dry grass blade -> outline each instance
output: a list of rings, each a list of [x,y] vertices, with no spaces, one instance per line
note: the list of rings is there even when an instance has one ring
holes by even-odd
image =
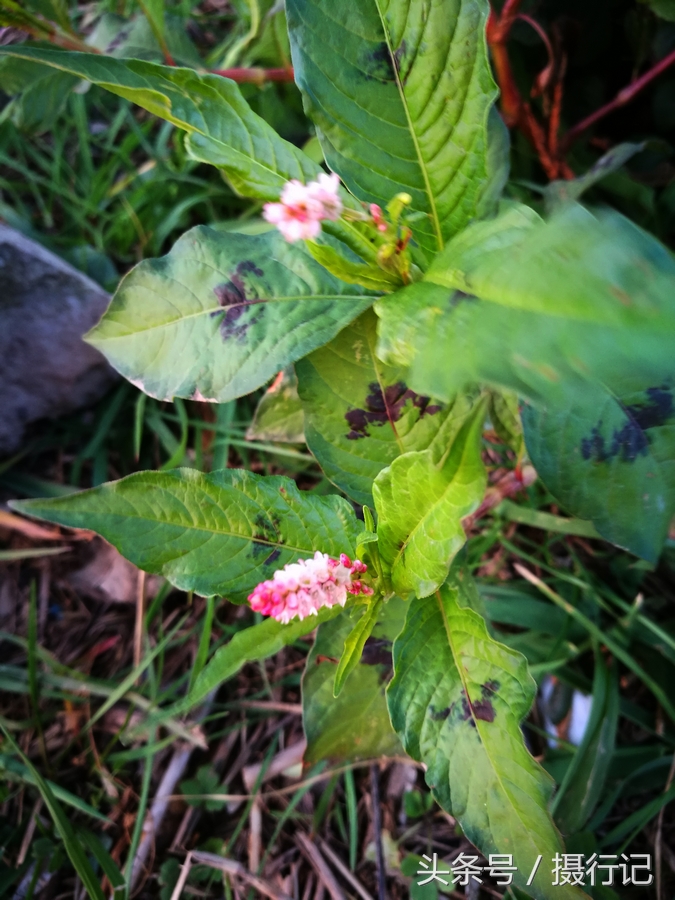
[[[45,527],[15,514],[0,509],[0,527],[9,530],[19,533],[33,540],[38,540],[59,541],[64,539],[65,535],[58,529]]]
[[[250,872],[239,862],[207,852],[199,851],[193,851],[191,855],[192,860],[219,870],[229,875],[240,878],[264,896],[273,900],[294,900],[289,895],[275,887],[266,880]]]
[[[261,797],[257,796],[251,806],[249,817],[248,858],[249,869],[253,872],[257,872],[260,866],[262,843],[262,808],[260,798]]]
[[[26,828],[16,863],[17,867],[21,866],[26,858],[35,832],[38,817],[43,805],[43,799],[40,795],[37,800],[30,816],[28,824]]]
[[[173,755],[158,787],[151,807],[146,816],[143,826],[142,837],[133,863],[131,881],[132,891],[143,875],[146,862],[156,841],[156,837],[160,831],[169,803],[170,799],[177,784],[184,774],[194,747],[177,749]]]
[[[302,705],[298,703],[292,703],[272,701],[239,701],[236,706],[243,709],[247,709],[276,712],[282,712],[297,715],[302,715]]]
[[[295,837],[296,842],[313,867],[320,881],[328,892],[332,900],[346,900],[345,896],[318,848],[304,832],[298,832]]]
[[[138,578],[136,602],[136,612],[134,636],[134,668],[137,668],[140,664],[142,653],[143,623],[144,619],[145,593],[145,581],[146,575],[143,570],[139,570],[138,574]]]
[[[371,895],[356,878],[350,871],[325,840],[321,840],[321,850],[333,865],[345,879],[364,900],[373,900]]]
[[[267,768],[263,776],[263,781],[270,780],[288,769],[301,763],[306,749],[306,741],[302,740],[295,744],[276,754]],[[243,767],[243,780],[248,791],[252,790],[262,769],[262,763]]]
[[[181,868],[180,874],[171,896],[171,900],[179,900],[180,897],[186,882],[191,868],[192,852],[189,851]]]

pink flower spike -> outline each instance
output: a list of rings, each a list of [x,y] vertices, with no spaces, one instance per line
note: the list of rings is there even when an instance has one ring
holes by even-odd
[[[271,579],[258,584],[248,598],[252,609],[264,615],[269,615],[285,624],[296,617],[301,620],[311,615],[317,615],[320,608],[345,605],[348,594],[372,594],[373,590],[359,580],[353,580],[352,575],[365,573],[368,567],[359,560],[352,561],[345,553],[337,560],[317,551],[312,559],[300,559],[295,563],[291,563],[276,571]]]

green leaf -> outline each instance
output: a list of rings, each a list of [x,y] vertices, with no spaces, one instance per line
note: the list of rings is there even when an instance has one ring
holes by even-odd
[[[213,811],[222,810],[225,805],[225,800],[207,799],[200,796],[190,796],[195,795],[215,794],[223,792],[219,778],[212,765],[206,764],[199,767],[193,778],[181,781],[180,788],[186,803],[191,806],[201,807],[207,811]]]
[[[296,443],[304,443],[304,418],[302,405],[298,396],[296,375],[292,366],[285,369],[268,389],[259,402],[252,421],[246,433],[246,437],[251,440]]]
[[[308,445],[329,479],[360,504],[372,504],[372,484],[379,472],[402,453],[433,448],[435,459],[444,452],[457,427],[457,416],[453,406],[444,407],[410,390],[406,383],[407,373],[402,366],[385,366],[375,355],[376,333],[376,317],[370,312],[366,312],[328,344],[297,363],[298,388],[305,415],[305,433]]]
[[[228,643],[218,649],[197,679],[187,698],[171,710],[174,715],[193,708],[211,692],[237,673],[246,662],[262,660],[274,655],[286,646],[293,643],[299,638],[311,632],[319,625],[330,620],[343,611],[340,606],[322,608],[316,616],[310,616],[302,620],[294,620],[287,624],[283,624],[272,618],[268,618],[235,634]]]
[[[510,521],[517,522],[536,528],[560,534],[567,534],[593,538],[600,538],[599,534],[591,522],[580,519],[562,517],[516,503],[505,499],[496,509],[496,513]]]
[[[646,390],[615,394],[602,384],[584,384],[573,403],[540,409],[527,405],[523,411],[526,443],[530,457],[544,483],[565,510],[581,519],[590,520],[602,537],[654,563],[658,560],[675,508],[675,408],[671,383],[657,383]]]
[[[640,0],[640,2],[646,3],[656,15],[668,21],[675,21],[675,0]]]
[[[485,401],[481,400],[472,408],[463,410],[463,422],[454,440],[439,460],[435,460],[432,450],[405,453],[377,476],[373,488],[376,509],[378,513],[378,547],[382,560],[390,565],[393,590],[404,596],[413,593],[420,597],[428,596],[446,580],[452,561],[467,540],[460,520],[476,509],[485,495],[486,473],[481,457],[481,440],[486,408]]]
[[[193,158],[222,168],[235,190],[244,195],[269,200],[277,200],[284,183],[292,177],[304,182],[315,177],[322,169],[295,146],[281,138],[266,122],[251,110],[235,83],[223,77],[131,59],[121,60],[97,54],[78,53],[23,46],[2,47],[0,53],[41,63],[85,79],[135,103],[187,132],[186,148]]]
[[[495,432],[501,441],[508,446],[519,456],[523,447],[523,429],[520,414],[518,396],[512,392],[495,391],[490,393],[489,402],[489,417]]]
[[[379,302],[376,311],[383,318],[381,355],[411,364],[411,384],[416,390],[444,398],[470,382],[481,381],[515,390],[541,403],[573,397],[581,389],[580,380],[601,379],[617,392],[645,388],[672,373],[672,341],[675,334],[675,261],[664,246],[620,215],[606,210],[594,215],[579,206],[569,206],[545,224],[518,208],[495,220],[470,227],[439,255],[425,276],[435,284],[417,283]]]
[[[39,134],[52,128],[56,120],[61,113],[71,90],[78,82],[78,78],[66,73],[56,73],[32,62],[8,57],[0,60],[0,76],[4,93],[15,98],[4,107],[0,116],[0,121],[10,119],[18,129],[28,135]]]
[[[359,199],[384,205],[402,190],[412,195],[412,211],[424,214],[414,225],[415,238],[424,249],[434,252],[472,219],[490,211],[508,173],[505,129],[492,107],[497,92],[489,67],[484,31],[489,8],[487,0],[432,0],[420,4],[401,0],[334,0],[330,4],[319,0],[287,0],[287,11],[296,81],[302,91],[306,112],[314,120],[327,162]]]
[[[117,59],[109,55],[70,52],[17,45],[10,47],[0,47],[0,55],[33,61],[85,79],[125,98],[187,132],[185,144],[188,153],[193,159],[221,168],[232,187],[242,195],[270,201],[277,201],[284,185],[290,178],[306,182],[317,177],[323,168],[294,145],[280,137],[266,121],[252,111],[234,82],[219,75],[199,74],[192,69],[166,66],[134,59]],[[324,223],[325,230],[338,237],[364,260],[375,260],[375,250],[357,223],[341,221]],[[344,190],[342,198],[346,206],[361,210],[360,205]],[[167,38],[171,52],[176,53],[168,32]]]
[[[579,199],[585,191],[589,189],[607,176],[621,169],[630,158],[645,149],[645,143],[638,144],[632,143],[622,143],[615,146],[598,160],[589,170],[579,177],[572,180],[565,180],[553,181],[546,187],[544,192],[545,204],[547,211],[554,211],[557,207]],[[675,0],[666,0],[674,3],[675,9]]]
[[[299,491],[294,481],[282,476],[259,476],[244,470],[230,469],[204,474],[188,468],[165,472],[144,472],[63,498],[14,502],[13,507],[26,514],[71,527],[91,529],[99,533],[140,569],[165,576],[174,586],[206,596],[221,595],[236,602],[245,600],[255,586],[291,561],[312,556],[317,549],[337,557],[342,551],[353,555],[359,524],[349,503],[334,495],[325,497]]]
[[[203,65],[197,49],[188,36],[185,27],[185,19],[179,15],[169,14],[160,15],[158,9],[156,21],[151,22],[149,17],[142,13],[129,16],[122,16],[109,12],[101,14],[87,38],[87,43],[104,54],[119,59],[132,59],[164,64],[167,51],[177,66],[200,69]]]
[[[335,697],[338,697],[344,687],[347,678],[360,662],[365,644],[372,633],[381,611],[383,601],[381,597],[377,597],[368,604],[363,613],[348,635],[345,640],[344,647],[335,675],[333,692]]]
[[[393,641],[404,624],[406,605],[398,598],[394,597],[385,603],[371,637],[372,653],[368,651],[347,677],[339,697],[332,696],[338,658],[354,624],[348,609],[318,629],[315,642],[307,661],[302,683],[303,722],[307,739],[307,748],[304,759],[307,765],[326,759],[338,761],[401,754],[401,745],[391,726],[385,698],[385,687],[391,668],[389,652]]]
[[[613,756],[619,713],[619,697],[617,663],[607,664],[600,653],[596,652],[592,708],[582,741],[575,754],[551,806],[551,811],[559,828],[564,835],[571,835],[582,829],[592,814],[603,791]]]
[[[402,286],[402,280],[394,273],[388,272],[373,263],[369,265],[348,258],[336,250],[329,244],[308,241],[307,246],[312,256],[326,269],[334,276],[350,284],[356,284],[371,290],[390,292]]]
[[[579,888],[569,886],[551,887],[550,862],[563,845],[547,810],[553,783],[531,756],[524,743],[520,723],[531,707],[536,688],[522,656],[490,638],[483,619],[465,604],[462,586],[445,586],[432,597],[412,600],[404,629],[394,644],[394,676],[387,693],[392,723],[409,755],[427,765],[426,779],[440,805],[458,819],[466,837],[484,853],[512,853],[517,870],[513,881],[523,888],[540,854],[544,859],[528,892],[540,900],[580,900],[585,896]]]
[[[101,351],[124,376],[158,400],[182,397],[223,403],[260,387],[284,367],[325,343],[374,302],[361,288],[348,287],[325,271],[300,244],[290,246],[277,231],[259,235],[223,234],[201,225],[182,236],[165,258],[143,261],[124,278],[103,320],[87,335],[87,341]]]
[[[97,861],[109,881],[114,893],[123,890],[125,882],[124,877],[118,866],[108,851],[106,850],[98,836],[88,829],[81,827],[77,829],[77,839],[83,843]]]
[[[426,274],[436,283],[421,282],[378,302],[376,310],[381,319],[379,351],[385,360],[408,363],[412,389],[446,399],[468,383],[483,382],[512,390],[530,398],[540,408],[527,411],[527,444],[541,477],[567,511],[593,523],[602,536],[652,561],[657,557],[675,506],[675,486],[673,482],[672,391],[675,381],[672,348],[675,337],[675,260],[666,248],[618,214],[607,211],[593,215],[579,206],[570,206],[545,223],[518,207],[498,219],[468,228],[442,252]]]
[[[54,782],[46,780],[46,784],[56,799],[65,805],[70,807],[74,810],[101,822],[108,826],[112,822],[105,815],[77,796]],[[0,771],[5,781],[16,781],[38,786],[33,774],[33,770],[25,766],[13,757],[0,752]]]

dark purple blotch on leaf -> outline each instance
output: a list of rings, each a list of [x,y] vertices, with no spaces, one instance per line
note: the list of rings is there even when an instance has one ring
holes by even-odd
[[[650,441],[648,429],[663,426],[674,414],[672,390],[666,386],[649,388],[645,391],[646,401],[622,407],[627,420],[621,429],[614,429],[610,443],[601,432],[602,421],[592,428],[590,434],[581,440],[581,453],[584,460],[592,460],[598,462],[607,462],[617,457],[624,462],[634,462],[638,457],[647,455]]]
[[[385,83],[396,81],[396,73],[394,67],[394,62],[388,44],[383,40],[372,50],[367,53],[364,58],[363,73],[366,80],[371,81],[379,81]]]
[[[413,406],[420,410],[420,419],[426,414],[432,415],[442,410],[440,405],[431,404],[430,398],[419,394],[409,389],[402,380],[383,389],[377,382],[369,383],[369,393],[365,399],[363,407],[353,409],[345,413],[345,419],[350,429],[346,436],[348,440],[356,440],[370,436],[368,429],[369,425],[381,426],[388,422],[393,423],[399,420],[402,414],[404,405],[408,400],[412,401]]]
[[[500,685],[499,681],[494,680],[481,684],[481,699],[472,702],[464,691],[459,706],[456,702],[445,708],[438,711],[430,704],[429,715],[433,721],[441,721],[447,719],[456,708],[458,712],[460,721],[465,721],[475,728],[477,720],[491,723],[495,720],[496,714],[492,700]]]
[[[220,327],[221,336],[225,340],[233,338],[243,342],[250,327],[260,320],[265,311],[264,300],[260,299],[256,290],[245,282],[242,276],[252,274],[261,278],[264,272],[250,260],[240,262],[228,281],[215,287],[214,292],[219,304],[226,311],[219,310],[212,312],[211,316],[222,316]],[[246,308],[256,304],[260,305],[252,316],[243,316]]]
[[[254,520],[255,529],[252,540],[252,550],[251,555],[254,559],[258,559],[262,554],[268,554],[262,564],[267,565],[273,565],[279,558],[281,551],[278,547],[270,548],[270,545],[277,545],[285,543],[280,531],[278,518],[271,520],[260,514]]]

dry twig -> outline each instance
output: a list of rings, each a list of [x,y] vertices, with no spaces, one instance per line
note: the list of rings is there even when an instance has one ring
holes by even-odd
[[[227,874],[241,879],[260,893],[271,900],[294,900],[290,896],[259,876],[252,874],[239,862],[207,852],[199,851],[192,851],[191,855],[193,862],[200,863],[219,870]]]
[[[304,832],[298,832],[295,838],[296,842],[313,867],[321,883],[328,892],[332,900],[345,900],[345,896],[318,848]]]

